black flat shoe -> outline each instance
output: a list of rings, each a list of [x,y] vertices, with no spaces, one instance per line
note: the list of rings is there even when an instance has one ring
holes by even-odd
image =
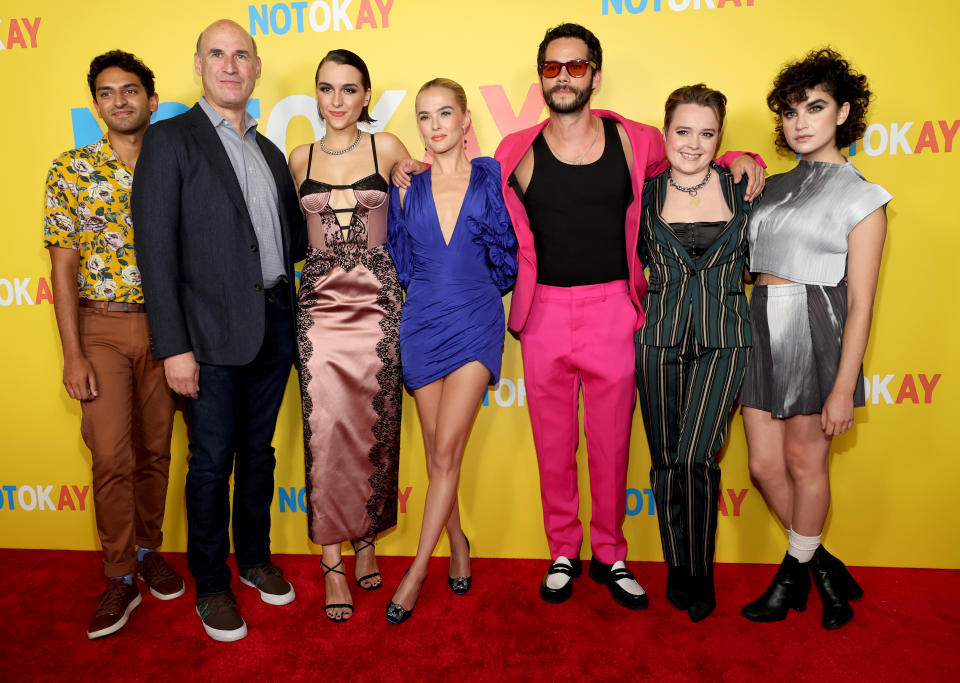
[[[848,570],[843,562],[831,554],[821,545],[815,550],[814,559],[818,560],[823,569],[829,573],[832,582],[841,592],[842,596],[851,601],[860,599],[865,594],[863,590]]]
[[[625,567],[614,569],[612,564],[603,563],[592,557],[589,572],[589,577],[596,582],[605,585],[616,603],[629,609],[636,610],[645,610],[649,606],[648,597],[645,592],[636,595],[622,588],[617,582],[622,579],[636,580],[635,576]]]
[[[472,585],[472,576],[464,577],[450,577],[448,574],[448,585],[453,592],[458,595],[464,595],[469,591]],[[464,536],[469,554],[470,546],[469,539],[468,539],[464,533]]]
[[[325,614],[332,622],[339,623],[349,620],[352,615],[354,607],[351,603],[326,603],[324,607]],[[321,560],[321,565],[323,569],[323,575],[324,579],[330,573],[340,574],[345,576],[345,572],[342,570],[343,564],[342,557],[339,562],[332,567],[327,565]],[[341,616],[336,617],[332,616],[329,610],[337,609],[341,610]],[[346,609],[350,609],[350,615],[345,617],[342,613]]]
[[[389,623],[394,624],[400,624],[408,620],[413,615],[414,607],[407,609],[395,602],[391,601],[386,610],[386,618]],[[417,594],[417,600],[419,597],[420,591],[422,591],[423,583],[421,583],[420,589]],[[409,569],[405,572],[404,577],[409,573]]]
[[[540,586],[540,595],[543,600],[552,604],[558,604],[564,602],[571,596],[573,579],[578,578],[582,572],[582,564],[579,558],[569,559],[570,564],[554,561],[550,566],[547,573],[542,580]],[[569,580],[561,587],[556,589],[551,588],[547,585],[547,581],[551,574],[562,574],[568,576]]]
[[[379,571],[359,577],[355,577],[356,584],[364,590],[371,591],[378,590],[382,585],[382,574]],[[375,536],[374,539],[360,538],[359,541],[350,540],[349,542],[353,549],[356,557],[362,551],[369,547],[374,547]],[[376,584],[363,585],[363,581],[371,581],[378,578],[381,579]]]
[[[690,601],[687,611],[692,622],[696,623],[703,620],[716,609],[716,601],[713,575],[712,571],[705,576],[690,576]]]
[[[827,559],[828,557],[843,567],[842,563],[825,552],[819,556],[815,553],[809,564],[813,582],[821,598],[823,607],[822,618],[822,624],[825,629],[830,630],[838,629],[850,621],[855,613],[848,603],[846,595],[847,585],[844,580],[843,575],[849,576],[844,567],[843,574],[836,572],[836,566]]]
[[[772,583],[760,598],[744,607],[742,611],[743,616],[752,621],[761,622],[769,622],[785,620],[789,608],[801,612],[805,609],[811,583],[807,566],[798,562],[795,558],[787,554],[778,569]]]
[[[666,586],[666,596],[669,602],[675,607],[680,610],[687,610],[690,603],[690,584],[691,578],[688,567],[684,566],[668,566],[668,570]]]

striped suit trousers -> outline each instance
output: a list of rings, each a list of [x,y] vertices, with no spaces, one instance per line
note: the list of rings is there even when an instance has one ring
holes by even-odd
[[[708,348],[697,344],[692,328],[688,326],[680,346],[656,347],[637,343],[636,370],[640,404],[652,462],[651,476],[664,556],[671,567],[687,566],[693,576],[702,576],[712,571],[716,531],[719,488],[721,472],[715,458],[727,436],[731,414],[743,379],[748,351],[748,347]]]

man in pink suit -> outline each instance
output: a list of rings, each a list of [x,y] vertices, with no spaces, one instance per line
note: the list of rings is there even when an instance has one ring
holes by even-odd
[[[520,336],[528,405],[538,460],[544,521],[552,563],[539,588],[543,600],[560,604],[572,595],[572,579],[581,575],[580,551],[584,533],[578,516],[579,499],[576,457],[579,433],[578,402],[582,388],[591,493],[591,578],[607,586],[616,603],[632,609],[645,609],[649,603],[644,590],[624,564],[628,548],[622,529],[626,506],[626,478],[635,395],[633,334],[645,322],[640,303],[647,285],[637,251],[643,182],[665,169],[663,138],[659,130],[608,111],[589,109],[589,100],[601,81],[602,52],[599,41],[586,27],[566,23],[548,30],[538,50],[538,71],[550,118],[531,128],[511,134],[502,141],[495,155],[502,167],[502,188],[519,244],[519,269],[507,326]],[[752,179],[749,194],[758,195],[763,180],[763,168],[747,155],[733,162],[735,178],[748,171]],[[720,162],[739,156],[729,152]]]

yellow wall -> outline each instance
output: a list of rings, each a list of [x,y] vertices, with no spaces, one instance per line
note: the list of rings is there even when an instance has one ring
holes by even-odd
[[[346,47],[365,57],[373,77],[373,102],[390,105],[373,113],[416,154],[421,147],[413,115],[413,95],[421,83],[435,76],[453,77],[468,90],[479,152],[491,155],[502,135],[544,116],[535,98],[523,106],[535,78],[535,49],[546,27],[565,21],[582,22],[598,35],[604,46],[603,84],[593,103],[659,125],[665,96],[678,85],[704,81],[730,98],[724,147],[762,152],[774,173],[788,169],[793,161],[776,156],[764,93],[780,64],[829,43],[869,76],[875,95],[867,148],[860,144],[853,159],[859,170],[894,193],[874,328],[865,364],[872,390],[852,432],[836,440],[832,467],[834,499],[825,542],[850,564],[960,568],[960,540],[951,503],[960,480],[953,421],[960,403],[952,382],[956,361],[956,259],[960,247],[956,181],[960,98],[954,84],[956,4],[948,0],[839,3],[828,0],[604,0],[459,3],[404,0],[309,0],[265,7],[283,29],[287,8],[291,26],[285,34],[255,32],[264,68],[258,90],[261,129],[288,150],[315,137],[310,120],[290,113],[312,111],[312,78],[317,61],[329,48]],[[79,436],[79,408],[61,387],[62,358],[47,286],[50,264],[41,244],[41,187],[50,160],[75,144],[71,111],[93,117],[85,76],[90,57],[117,47],[136,53],[155,71],[161,102],[193,105],[201,91],[191,60],[198,30],[223,16],[250,27],[250,4],[240,1],[125,3],[94,1],[72,6],[50,0],[5,0],[0,11],[0,81],[2,88],[4,247],[0,252],[0,547],[95,549],[98,544],[88,489],[82,511],[74,492],[90,485],[90,456]],[[500,389],[481,410],[465,457],[461,490],[464,524],[478,556],[546,557],[535,460],[526,409],[516,389],[523,376],[517,342],[508,337]],[[720,514],[718,561],[775,562],[782,556],[785,540],[747,474],[745,444],[738,415],[722,465],[726,514]],[[381,553],[413,555],[427,482],[413,401],[404,404],[400,489],[407,497],[398,528],[380,540]],[[649,459],[638,410],[632,446],[626,531],[632,559],[660,559],[658,531],[649,503]],[[298,397],[292,376],[276,433],[278,488],[300,490],[304,480]],[[178,418],[165,529],[168,550],[185,549],[183,486],[187,455],[183,424]],[[279,496],[274,502],[273,549],[278,552],[319,552],[307,542],[305,514],[280,510]],[[297,31],[297,7],[303,7],[302,31]],[[580,502],[584,520],[589,514],[588,496]],[[587,491],[584,456],[580,489]]]

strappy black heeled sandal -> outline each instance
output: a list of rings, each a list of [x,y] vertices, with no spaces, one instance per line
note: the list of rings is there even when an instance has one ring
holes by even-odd
[[[328,619],[336,623],[347,621],[350,617],[346,617],[340,616],[335,618],[330,614],[329,610],[334,609],[341,609],[339,610],[349,609],[351,617],[354,609],[353,604],[347,603],[329,603],[324,605],[325,614]],[[323,575],[324,579],[331,572],[343,575],[345,578],[345,572],[338,568],[343,566],[343,558],[333,567],[326,565],[321,558],[321,565],[323,569]]]
[[[355,579],[358,586],[364,590],[371,591],[378,590],[383,585],[382,574],[378,571],[365,575]],[[359,553],[369,547],[375,547],[375,535],[373,539],[360,538],[358,542],[351,540],[349,541],[354,551],[356,557]],[[380,577],[381,580],[375,584],[367,585],[363,585],[363,581],[369,581]]]

